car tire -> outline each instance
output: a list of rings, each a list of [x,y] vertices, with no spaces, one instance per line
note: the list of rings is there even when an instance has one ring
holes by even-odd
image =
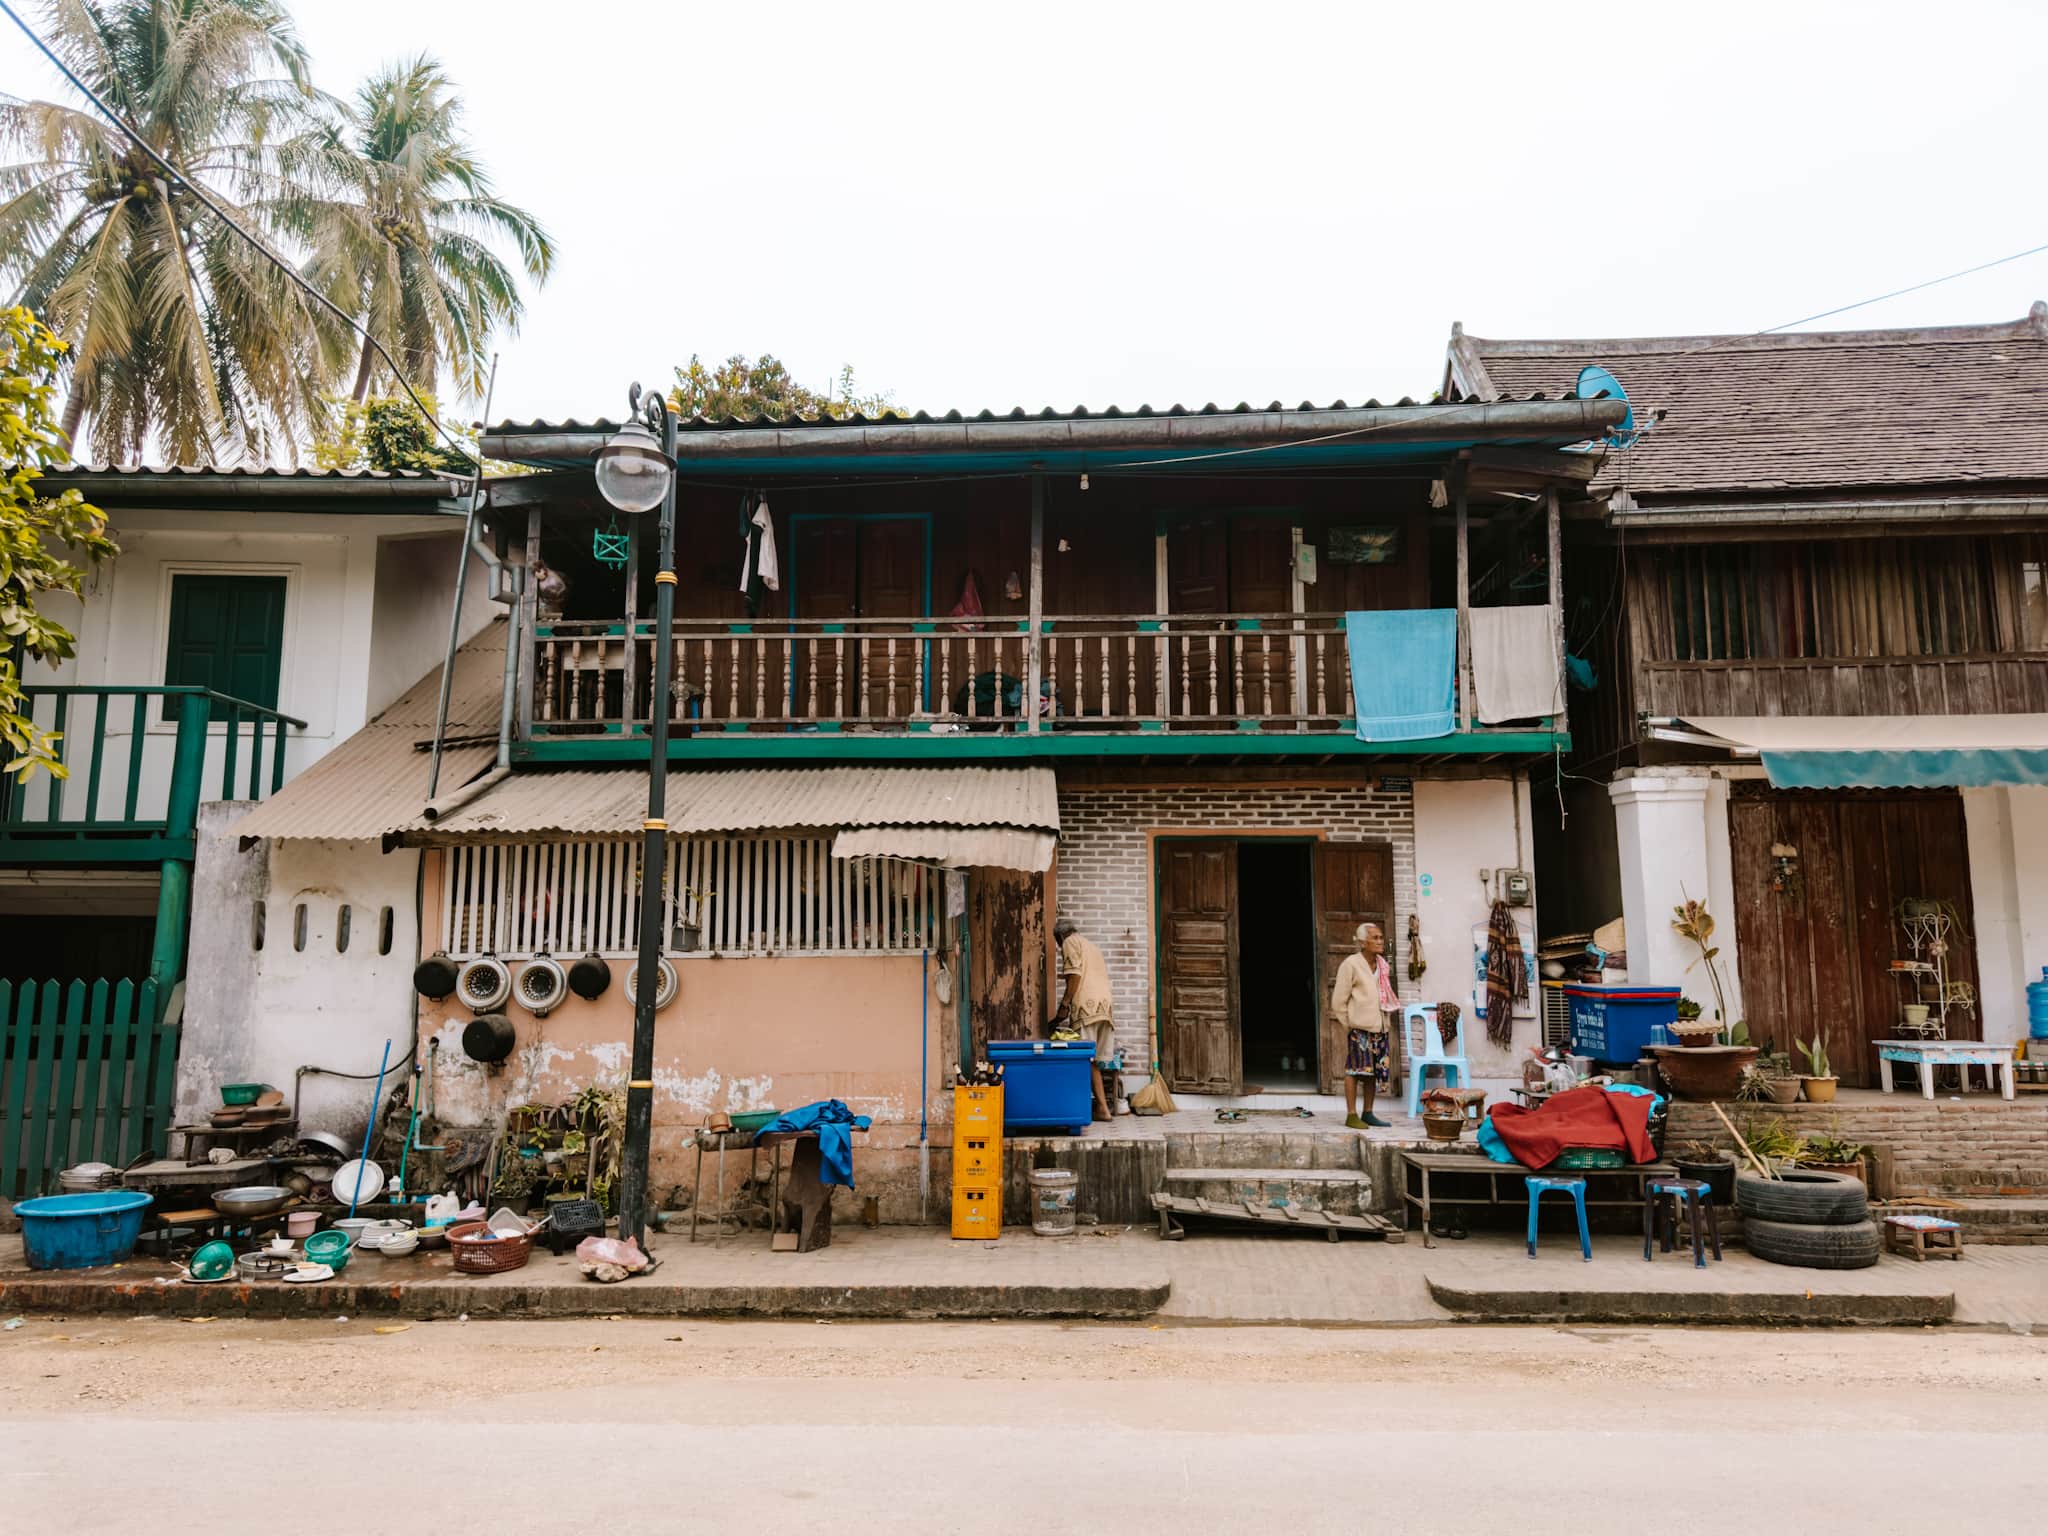
[[[1863,1181],[1848,1175],[1786,1167],[1775,1180],[1748,1171],[1737,1174],[1734,1201],[1745,1219],[1815,1226],[1849,1225],[1869,1220],[1868,1193]]]
[[[1745,1218],[1742,1228],[1744,1245],[1757,1257],[1776,1264],[1818,1269],[1858,1269],[1876,1265],[1882,1242],[1876,1224],[1868,1220],[1845,1224],[1815,1225]]]

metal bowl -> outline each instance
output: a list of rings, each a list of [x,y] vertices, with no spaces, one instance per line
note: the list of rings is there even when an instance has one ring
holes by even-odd
[[[338,1162],[346,1162],[356,1154],[338,1135],[326,1132],[313,1132],[302,1135],[299,1139],[301,1146],[310,1149],[318,1148],[316,1155],[333,1154]]]
[[[273,1186],[244,1186],[218,1192],[210,1198],[214,1208],[223,1214],[233,1217],[255,1218],[272,1214],[284,1207],[294,1197],[289,1189]]]

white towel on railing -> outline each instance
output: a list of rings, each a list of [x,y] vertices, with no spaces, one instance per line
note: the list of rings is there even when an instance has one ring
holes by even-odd
[[[1559,660],[1554,607],[1543,605],[1470,609],[1471,649],[1476,717],[1483,725],[1563,714],[1562,674]]]

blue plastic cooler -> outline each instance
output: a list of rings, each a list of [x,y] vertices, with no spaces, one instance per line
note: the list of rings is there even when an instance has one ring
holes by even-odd
[[[1027,1040],[1021,1041],[989,1041],[988,1060],[1004,1069],[1004,1130],[1064,1131],[1079,1135],[1091,1124],[1093,1104],[1092,1066],[1094,1053],[1093,1041],[1055,1042]]]
[[[1652,1044],[1655,1028],[1675,1024],[1681,987],[1622,984],[1568,983],[1563,990],[1569,1002],[1571,1017],[1570,1037],[1573,1053],[1604,1063],[1631,1065],[1641,1058],[1645,1047]]]

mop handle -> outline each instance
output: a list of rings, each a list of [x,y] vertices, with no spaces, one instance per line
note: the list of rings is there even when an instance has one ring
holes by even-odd
[[[374,1133],[376,1117],[381,1094],[382,1080],[387,1071],[391,1041],[387,1037],[380,1062],[380,1069],[373,1088],[373,1102],[356,1176],[352,1183],[349,1216],[354,1218],[359,1198],[372,1137]]]

